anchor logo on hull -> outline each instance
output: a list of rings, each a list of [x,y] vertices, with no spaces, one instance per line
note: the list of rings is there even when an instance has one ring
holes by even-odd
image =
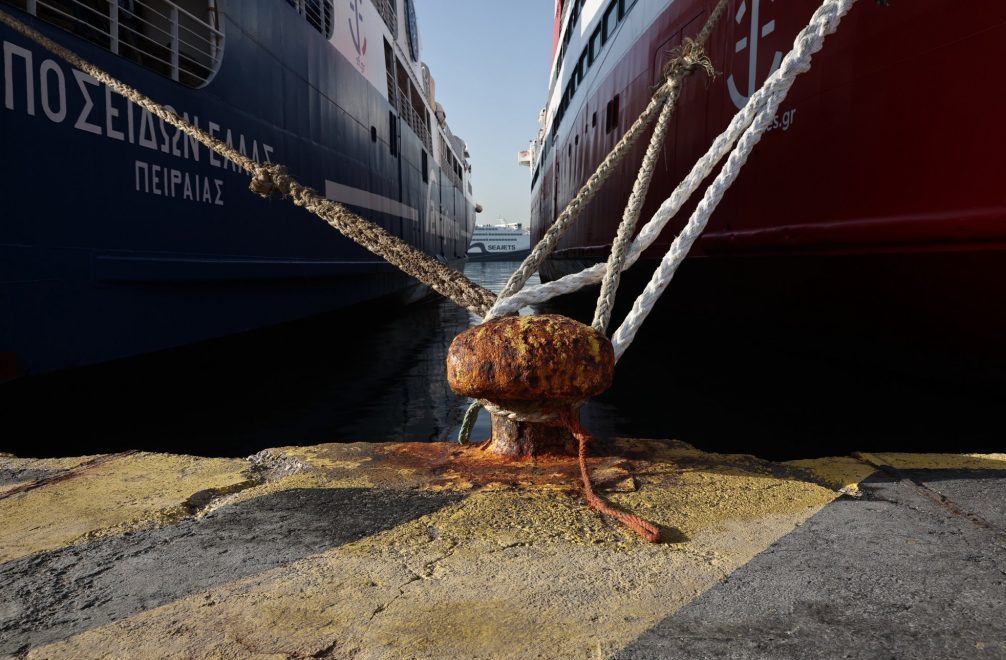
[[[356,63],[361,72],[365,71],[365,58],[367,50],[367,40],[362,32],[360,23],[363,19],[361,3],[361,0],[350,0],[349,7],[353,17],[348,20],[350,33],[357,54]]]
[[[747,49],[749,53],[748,62],[748,82],[746,94],[740,92],[733,74],[727,80],[729,94],[736,107],[740,110],[746,104],[749,98],[758,88],[757,72],[759,41],[773,33],[775,29],[775,19],[760,25],[760,8],[761,0],[750,0],[750,30],[748,36],[743,37],[735,43],[735,54]],[[748,0],[742,0],[735,15],[735,21],[738,25],[742,24],[748,12]],[[767,75],[771,75],[780,65],[783,55],[782,51],[775,51],[770,69]]]

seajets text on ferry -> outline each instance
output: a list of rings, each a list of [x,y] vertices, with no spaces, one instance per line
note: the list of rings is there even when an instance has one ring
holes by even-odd
[[[200,144],[116,93],[88,74],[71,67],[68,77],[63,66],[52,58],[43,59],[36,68],[34,52],[5,40],[3,46],[4,109],[11,111],[22,111],[37,117],[40,111],[51,122],[59,124],[70,121],[77,130],[161,152],[175,158],[200,162]],[[137,192],[223,206],[223,180],[143,161],[136,159],[131,175]],[[272,146],[236,133],[208,120],[205,130],[254,160],[271,162]],[[236,172],[242,171],[236,164],[207,150],[208,162],[211,166]],[[181,112],[182,118],[201,128],[200,119]],[[169,111],[179,113],[170,106],[165,106]],[[100,108],[103,96],[104,112]]]

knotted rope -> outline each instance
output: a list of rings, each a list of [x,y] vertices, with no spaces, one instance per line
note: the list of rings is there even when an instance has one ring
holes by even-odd
[[[725,10],[729,0],[720,0],[695,39],[685,39],[682,46],[672,51],[648,105],[567,206],[534,249],[511,276],[497,300],[497,305],[521,290],[528,280],[557,246],[559,240],[569,229],[606,180],[644,132],[657,112],[657,121],[619,228],[612,255],[617,266],[607,271],[614,274],[599,298],[594,327],[603,333],[607,325],[624,260],[625,245],[630,240],[640,214],[659,154],[664,145],[667,131],[685,78],[697,70],[704,70],[710,77],[716,73],[703,48],[717,22]],[[468,445],[479,409],[486,406],[486,402],[473,401],[466,411],[458,436],[458,443]],[[512,411],[504,411],[495,406],[494,414],[501,414],[520,421],[538,421]],[[484,321],[502,315],[494,308],[489,311]],[[597,319],[603,313],[603,323]],[[507,311],[512,314],[518,308]]]
[[[250,189],[266,198],[275,191],[324,220],[341,233],[436,291],[476,314],[484,316],[497,299],[493,293],[378,226],[295,180],[282,165],[259,163],[188,122],[130,86],[120,81],[67,48],[55,42],[4,11],[0,10],[0,21],[19,33],[106,85],[110,89],[224,157],[232,161],[252,176]]]
[[[544,261],[555,249],[562,238],[620,163],[658,115],[667,124],[680,93],[681,81],[697,69],[711,70],[711,65],[704,54],[703,47],[727,4],[727,0],[720,1],[689,48],[683,48],[666,65],[662,74],[662,81],[655,89],[648,104],[622,137],[559,215],[522,263],[511,275],[485,320],[504,315],[498,309],[501,302],[519,292]],[[651,138],[651,145],[657,142]]]
[[[644,290],[634,303],[631,310],[612,338],[616,360],[624,353],[696,240],[702,232],[724,194],[738,176],[751,152],[773,120],[797,77],[810,68],[813,55],[822,48],[825,38],[835,31],[856,0],[825,0],[796,38],[793,49],[784,57],[777,71],[765,81],[758,93],[768,90],[756,100],[753,94],[738,116],[754,114],[722,169],[707,189],[682,231],[674,240]],[[745,112],[752,107],[752,113]]]
[[[716,74],[710,60],[703,53],[704,44],[727,4],[727,0],[720,1],[696,40],[686,39],[680,47],[671,53],[672,57],[665,67],[664,74],[667,79],[678,81],[662,109],[635,180],[612,246],[596,308],[592,326],[601,333],[605,333],[613,310],[615,295],[619,284],[628,245],[632,238],[652,179],[656,164],[665,145],[666,134],[681,91],[680,80],[697,69],[702,69],[711,77]]]
[[[824,0],[775,72],[761,86],[633,240],[629,245],[659,152],[655,145],[662,145],[682,80],[697,68],[711,69],[701,49],[728,2],[720,0],[694,42],[686,42],[664,70],[665,79],[657,88],[647,106],[508,281],[499,297],[381,228],[294,180],[282,165],[257,163],[55,42],[0,9],[0,22],[85,72],[114,91],[252,174],[250,189],[265,198],[276,192],[321,218],[349,238],[478,315],[491,319],[601,281],[602,287],[593,326],[603,332],[609,322],[620,273],[632,265],[726,154],[730,155],[623,322],[612,337],[616,360],[622,355],[659,298],[777,112],[797,76],[810,69],[812,56],[822,48],[825,37],[833,33],[856,0]],[[608,261],[561,279],[520,291],[614,170],[656,116],[660,116],[621,222]],[[579,444],[578,458],[587,504],[604,514],[617,518],[647,541],[659,541],[659,528],[643,519],[612,506],[594,492],[586,462],[586,449],[592,438],[582,426],[575,406],[558,413]],[[498,409],[493,412],[531,421],[540,414],[554,420],[556,412],[510,411]],[[462,428],[462,443],[467,442],[480,402],[468,409]]]
[[[404,272],[474,313],[484,315],[495,301],[495,294],[473,282],[461,273],[432,258],[375,224],[350,211],[344,206],[326,198],[311,188],[301,184],[288,174],[284,165],[260,164],[254,169],[250,189],[260,195],[267,198],[274,192],[321,218],[345,236],[383,258]]]
[[[725,189],[722,184],[733,181],[798,75],[809,69],[812,56],[821,49],[825,38],[836,30],[841,20],[856,0],[824,0],[807,25],[796,37],[793,48],[783,59],[779,67],[750,98],[686,176],[641,229],[627,250],[621,270],[631,267],[656,240],[669,222],[726,155],[737,145],[736,157],[721,172],[715,185],[719,195],[701,207],[703,218],[698,207],[689,222],[690,231],[682,233],[668,252],[679,263],[698,234],[694,230],[705,223]],[[525,306],[537,304],[600,282],[605,276],[607,264],[597,264],[581,271],[550,282],[527,287],[510,297],[498,300],[491,313],[498,316],[513,313]],[[613,338],[617,359],[624,353],[635,333],[616,332]],[[636,328],[645,316],[635,314],[631,325]],[[752,127],[755,117],[761,117],[759,127]],[[655,302],[655,295],[646,298]],[[742,134],[746,138],[739,144]]]

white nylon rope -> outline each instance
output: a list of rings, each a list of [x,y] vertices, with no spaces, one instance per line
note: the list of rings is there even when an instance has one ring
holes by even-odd
[[[638,330],[669,283],[677,269],[702,231],[724,194],[739,174],[751,152],[775,117],[778,110],[797,77],[811,68],[811,57],[822,48],[825,38],[836,30],[843,17],[857,0],[826,0],[813,15],[807,27],[798,35],[793,48],[783,61],[774,76],[778,81],[752,122],[744,132],[723,168],[710,185],[684,228],[672,243],[657,269],[622,324],[611,338],[617,361],[632,342]]]
[[[629,268],[656,239],[670,220],[728,152],[738,143],[738,148],[731,156],[682,231],[672,244],[650,282],[613,338],[617,360],[634,338],[636,332],[705,225],[725,191],[732,183],[786,96],[796,77],[809,69],[812,56],[821,49],[826,36],[833,33],[856,0],[825,0],[815,12],[807,26],[797,35],[792,49],[783,59],[779,67],[749,99],[692,169],[639,232],[628,250],[623,270]],[[543,302],[599,282],[604,278],[606,264],[597,264],[577,273],[571,274],[554,281],[528,287],[497,303],[492,311],[493,317],[515,312],[525,306]]]

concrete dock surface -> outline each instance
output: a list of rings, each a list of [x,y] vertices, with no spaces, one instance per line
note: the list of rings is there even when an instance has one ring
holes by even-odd
[[[872,454],[775,463],[744,455],[714,455],[674,441],[620,440],[601,446],[590,464],[598,490],[615,503],[660,524],[664,540],[652,545],[583,505],[575,459],[552,457],[511,465],[474,448],[442,443],[340,444],[270,449],[243,460],[140,453],[34,460],[0,454],[0,657],[41,658],[1006,658],[1006,455]]]

